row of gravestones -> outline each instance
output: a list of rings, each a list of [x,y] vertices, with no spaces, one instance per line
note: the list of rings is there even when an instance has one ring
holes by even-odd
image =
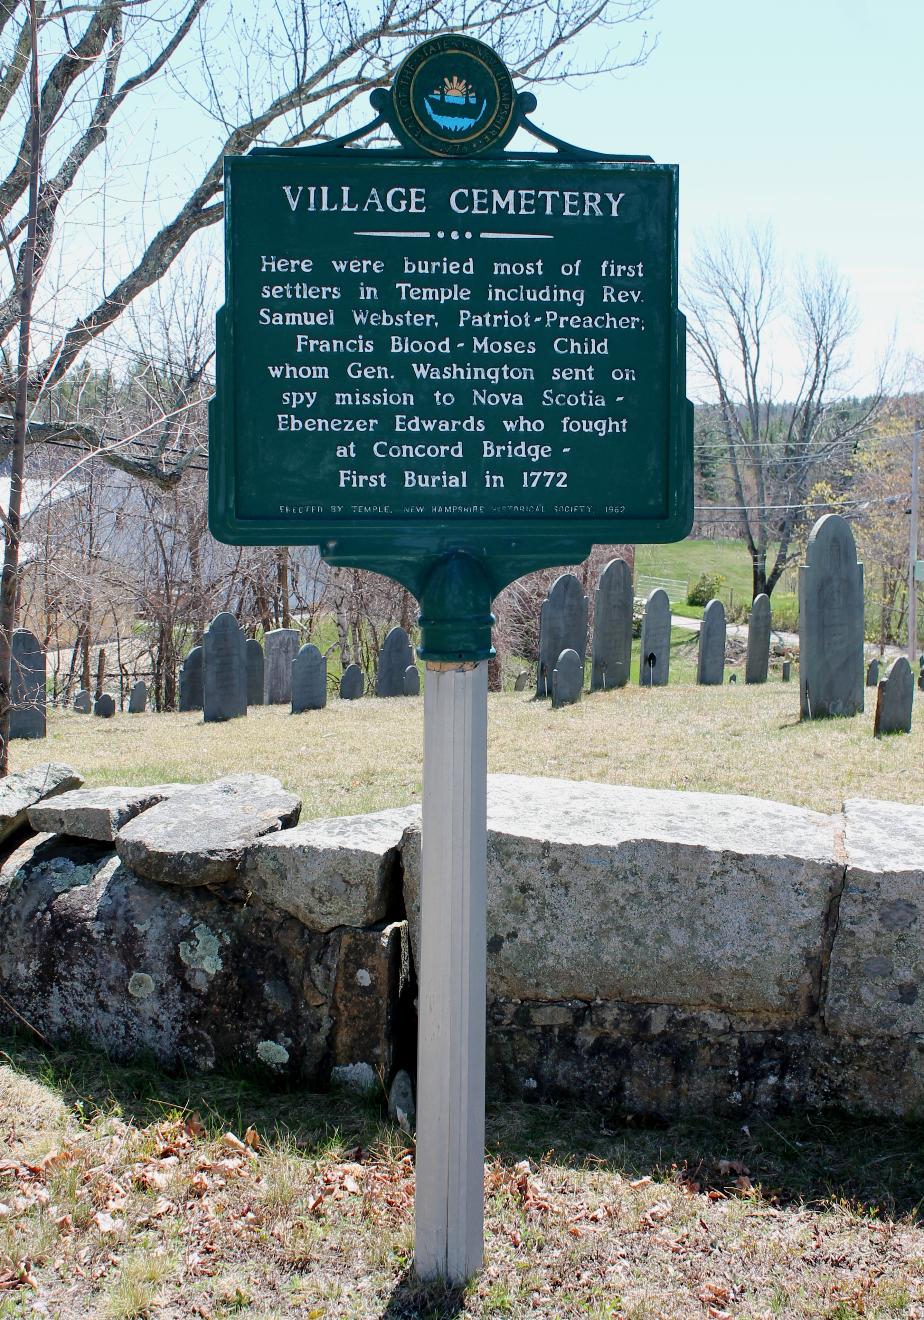
[[[116,707],[114,698],[109,693],[103,693],[95,699],[88,690],[82,689],[74,698],[73,708],[78,713],[91,714],[104,718],[110,718],[115,715]],[[132,687],[129,698],[128,714],[144,713],[147,709],[148,697],[148,689],[143,680],[138,680]]]
[[[553,584],[540,610],[537,697],[552,696],[553,706],[579,701],[583,688],[589,603],[579,580],[572,574],[563,574]],[[632,645],[634,595],[631,569],[623,559],[614,559],[605,566],[596,589],[590,684],[591,691],[623,687],[629,680]],[[671,611],[668,594],[659,587],[647,597],[642,621],[639,682],[644,686],[662,686],[668,684],[670,655]],[[713,599],[706,608],[699,636],[697,681],[705,686],[723,683],[726,641],[726,622],[723,602]],[[771,634],[771,610],[768,596],[761,594],[755,600],[750,614],[745,682],[765,683],[768,675]],[[526,685],[522,674],[518,680],[519,691]]]
[[[16,629],[13,634],[11,644],[11,690],[10,739],[38,739],[46,737],[46,654],[38,638],[29,629]],[[97,715],[110,716],[115,713],[115,700],[108,694],[102,694],[95,703],[88,691],[80,691],[74,699],[75,711],[89,713],[92,709]],[[139,681],[132,689],[129,704],[129,713],[136,713],[146,708],[148,694],[145,682]]]
[[[246,715],[248,706],[290,703],[293,714],[325,707],[327,700],[327,657],[311,642],[301,646],[297,629],[273,629],[265,634],[265,650],[256,639],[247,639],[233,615],[223,612],[212,621],[201,643],[187,654],[180,671],[179,707],[181,711],[202,710],[204,722],[221,721]],[[420,695],[420,678],[409,637],[401,627],[391,629],[382,646],[376,677],[375,694],[381,697]],[[353,700],[363,697],[366,684],[362,670],[355,662],[344,669],[339,686],[340,699]]]

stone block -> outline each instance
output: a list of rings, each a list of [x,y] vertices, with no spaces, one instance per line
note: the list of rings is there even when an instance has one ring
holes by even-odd
[[[27,771],[13,773],[0,781],[0,843],[28,823],[28,810],[39,802],[81,787],[84,782],[82,776],[69,766],[62,763],[43,763]]]
[[[331,1002],[332,1032],[332,1061],[335,1069],[354,1069],[364,1064],[386,1085],[395,1061],[402,1010],[410,1009],[413,992],[411,981],[409,945],[407,921],[399,921],[374,929],[349,929],[340,932],[338,958]]]
[[[76,789],[44,801],[29,809],[29,824],[37,831],[112,843],[120,828],[142,812],[180,791],[186,790],[184,785],[163,785],[147,787],[119,787],[111,786]]]
[[[886,679],[877,685],[877,699],[874,718],[874,734],[877,738],[890,733],[911,733],[914,697],[914,674],[908,659],[901,655],[894,662]]]

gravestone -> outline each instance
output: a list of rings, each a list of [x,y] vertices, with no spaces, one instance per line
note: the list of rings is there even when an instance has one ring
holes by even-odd
[[[586,651],[588,611],[588,602],[578,579],[572,574],[563,574],[554,581],[541,607],[539,635],[539,658],[536,697],[546,697],[551,695],[553,671],[562,652],[572,648],[577,654],[583,667]]]
[[[264,637],[265,653],[264,658],[264,704],[288,704],[291,700],[292,664],[298,652],[300,635],[297,629],[289,628],[283,628],[268,631]]]
[[[767,682],[769,663],[771,628],[772,624],[770,598],[764,593],[760,593],[754,598],[749,617],[745,678],[746,684],[760,684]]]
[[[782,667],[782,682],[789,682],[791,678],[791,660],[784,660]]]
[[[416,665],[412,664],[407,667],[404,678],[404,696],[420,696],[420,674]]]
[[[737,684],[737,677],[738,677],[736,673],[730,673],[728,681],[730,685]]]
[[[179,677],[179,711],[184,712],[201,710],[203,706],[203,647],[199,645],[191,649],[182,664]]]
[[[408,667],[414,663],[414,655],[408,635],[402,627],[393,627],[387,635],[381,649],[376,677],[375,692],[376,697],[397,697],[405,695],[405,675]]]
[[[517,675],[514,685],[514,692],[522,692],[528,687],[530,679],[530,674],[528,670],[522,670]]]
[[[146,709],[148,696],[147,686],[143,681],[139,680],[132,687],[129,699],[128,713],[144,713]]]
[[[552,674],[552,708],[559,708],[565,705],[580,702],[582,694],[584,675],[584,663],[575,649],[567,648],[560,653]]]
[[[247,705],[260,706],[264,704],[264,655],[262,646],[258,640],[252,638],[246,640],[245,649],[247,672]]]
[[[94,715],[104,718],[112,718],[115,713],[115,704],[114,699],[109,693],[102,693],[96,700],[94,704],[93,711]]]
[[[13,632],[11,648],[11,701],[9,735],[10,739],[38,739],[46,737],[46,657],[40,642],[29,629],[18,629]]]
[[[810,719],[832,716],[852,716],[864,710],[864,668],[863,664],[864,622],[863,565],[857,562],[855,543],[850,526],[839,514],[827,514],[817,521],[810,535],[807,548],[807,563],[799,569],[800,703],[802,717]]]
[[[327,660],[315,645],[308,643],[300,648],[292,664],[291,687],[291,709],[293,714],[326,707],[327,697]]]
[[[879,676],[880,666],[878,658],[874,658],[869,663],[866,674],[866,685],[868,688],[877,687],[880,680]]]
[[[726,620],[724,603],[716,597],[706,604],[699,636],[697,674],[697,684],[702,685],[722,685],[724,678],[724,672],[726,637]]]
[[[74,699],[73,708],[76,713],[92,713],[93,700],[89,691],[83,689],[76,694]]]
[[[354,700],[362,698],[364,694],[364,676],[359,664],[352,663],[347,666],[342,675],[340,684],[339,695],[342,700]]]
[[[212,620],[203,640],[203,722],[219,722],[247,715],[247,666],[244,634],[233,614],[223,611]]]
[[[633,592],[632,571],[624,560],[617,558],[608,563],[601,574],[595,596],[595,603],[590,687],[591,691],[608,689],[625,686],[629,678],[631,658],[633,618]]]
[[[912,668],[906,657],[902,656],[895,660],[886,679],[878,684],[874,726],[875,737],[900,732],[911,733],[914,696],[914,676]]]
[[[642,686],[667,686],[669,675],[671,618],[670,602],[667,592],[660,587],[651,592],[646,600],[641,632],[640,669],[639,681]]]
[[[920,690],[924,691],[924,654],[919,659],[919,664],[918,687]]]

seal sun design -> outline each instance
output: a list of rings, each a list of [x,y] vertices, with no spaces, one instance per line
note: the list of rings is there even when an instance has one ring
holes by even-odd
[[[487,102],[483,97],[479,106],[477,95],[470,83],[454,75],[444,77],[443,85],[424,97],[424,106],[428,115],[439,127],[454,133],[460,133],[472,130],[485,113]]]

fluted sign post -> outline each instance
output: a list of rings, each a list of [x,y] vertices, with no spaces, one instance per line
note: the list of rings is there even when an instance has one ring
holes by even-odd
[[[530,122],[535,96],[517,91],[497,54],[471,38],[446,35],[425,42],[408,56],[389,89],[371,93],[376,118],[346,139],[310,148],[262,149],[225,161],[226,302],[218,317],[217,390],[210,416],[210,524],[214,535],[231,544],[317,545],[327,562],[382,572],[405,585],[420,601],[421,657],[426,663],[418,1082],[416,1267],[420,1276],[465,1280],[481,1267],[483,1228],[487,659],[491,656],[492,598],[509,582],[532,569],[581,561],[594,543],[670,541],[685,537],[692,521],[692,418],[685,396],[684,321],[677,309],[677,169],[640,156],[603,156],[570,146]],[[519,127],[553,149],[527,154],[506,149]],[[401,145],[367,150],[352,144],[388,127]]]

